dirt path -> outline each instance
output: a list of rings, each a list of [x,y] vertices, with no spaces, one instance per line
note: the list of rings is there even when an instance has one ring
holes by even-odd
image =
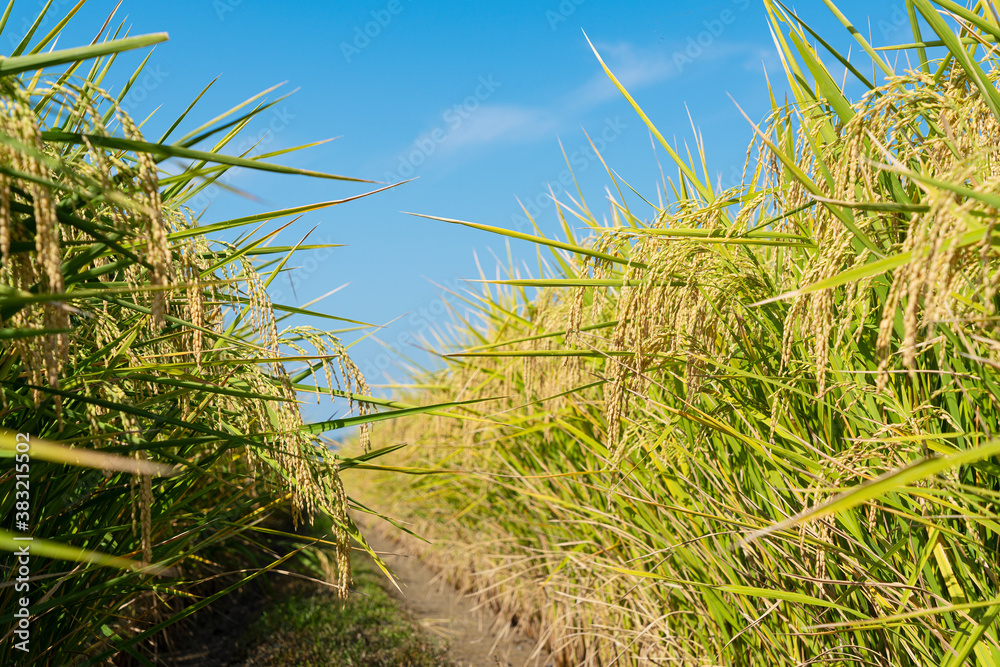
[[[405,546],[382,535],[375,529],[365,532],[369,543],[382,557],[396,575],[403,593],[399,596],[403,604],[427,631],[446,640],[450,648],[449,657],[457,667],[555,667],[544,650],[536,650],[536,643],[486,609],[479,606],[469,597],[460,593],[441,576],[421,561]]]

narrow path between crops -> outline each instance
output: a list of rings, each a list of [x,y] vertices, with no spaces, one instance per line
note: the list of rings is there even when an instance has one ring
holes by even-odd
[[[395,574],[403,592],[393,591],[419,624],[429,632],[445,640],[449,648],[448,657],[458,667],[500,666],[505,667],[555,667],[545,650],[536,651],[536,642],[502,620],[469,597],[461,593],[424,563],[404,545],[371,530],[366,532],[366,538]]]

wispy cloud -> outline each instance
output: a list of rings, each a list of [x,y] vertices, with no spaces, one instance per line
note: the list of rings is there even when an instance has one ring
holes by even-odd
[[[453,157],[473,150],[499,144],[509,145],[530,142],[550,137],[575,125],[587,112],[619,98],[620,94],[596,61],[593,75],[576,88],[553,99],[545,106],[515,105],[492,103],[489,98],[501,84],[490,77],[482,77],[474,95],[442,112],[440,124],[422,131],[408,147],[400,151],[396,159],[396,171],[385,176],[392,181],[407,178],[430,158]],[[679,43],[675,49],[666,48],[642,49],[629,42],[596,43],[599,53],[623,86],[633,92],[680,76],[693,59],[683,55],[685,46]],[[728,60],[749,69],[759,69],[769,53],[756,44],[722,42],[698,53],[696,60]]]
[[[592,77],[570,92],[554,99],[547,106],[511,105],[491,103],[488,99],[500,83],[478,88],[476,96],[443,111],[441,124],[423,131],[401,155],[402,171],[408,171],[407,162],[415,168],[432,154],[453,156],[468,150],[501,143],[508,144],[524,143],[546,138],[576,123],[582,114],[617,97],[618,92],[599,68]],[[621,82],[631,89],[638,89],[673,76],[677,71],[663,53],[645,53],[628,43],[623,42],[599,47]],[[492,77],[481,81],[492,82]]]
[[[446,140],[441,144],[441,154],[448,154],[475,147],[479,147],[501,141],[508,143],[530,142],[550,135],[559,123],[558,115],[544,109],[525,106],[497,105],[483,105],[450,131]],[[428,132],[421,136],[431,136]]]
[[[669,56],[661,51],[647,52],[638,49],[630,43],[621,42],[616,44],[599,44],[595,46],[618,80],[629,90],[637,90],[654,83],[660,82],[675,76],[679,73]],[[581,112],[617,98],[620,94],[602,69],[598,68],[589,80],[569,94],[564,104],[565,110]]]

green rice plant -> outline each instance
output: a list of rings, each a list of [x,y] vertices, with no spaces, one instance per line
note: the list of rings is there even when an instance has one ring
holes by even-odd
[[[330,575],[343,595],[348,591],[350,541],[370,550],[350,518],[340,472],[374,466],[381,450],[338,461],[321,435],[336,428],[357,427],[365,440],[369,423],[423,410],[374,399],[338,336],[365,325],[315,310],[272,303],[266,291],[296,253],[327,247],[303,240],[291,247],[271,244],[288,222],[268,230],[272,223],[347,202],[358,196],[208,223],[187,207],[192,198],[236,167],[294,176],[350,181],[357,179],[287,167],[270,161],[289,150],[261,156],[227,155],[226,150],[255,117],[275,104],[258,95],[180,136],[178,128],[191,114],[194,102],[153,142],[120,106],[148,60],[148,56],[115,96],[103,88],[118,54],[165,41],[165,34],[130,37],[109,18],[93,45],[54,50],[55,39],[84,3],[79,1],[47,35],[36,35],[51,1],[12,53],[0,60],[0,407],[0,454],[7,462],[0,471],[0,546],[7,554],[0,566],[1,662],[69,665],[132,661],[152,665],[167,647],[161,632],[286,560],[273,558],[267,543],[275,529],[262,523],[286,504],[298,521],[323,513],[332,518],[332,534],[324,538],[338,553]],[[304,423],[299,408],[300,394],[323,394],[361,414],[318,423]],[[284,534],[306,550],[316,539]],[[337,330],[287,323],[291,316]],[[9,2],[0,20],[2,34],[14,4]],[[23,629],[17,616],[25,606],[30,615]]]
[[[502,395],[506,398],[464,408],[461,420],[426,417],[396,424],[378,437],[419,444],[392,454],[394,463],[440,472],[401,483],[375,472],[358,487],[365,500],[431,540],[426,556],[541,638],[569,665],[679,664],[1000,665],[998,560],[1000,479],[1000,337],[998,319],[1000,177],[996,146],[1000,132],[998,18],[992,2],[977,2],[970,10],[948,0],[906,0],[915,36],[907,48],[914,69],[897,71],[828,0],[823,0],[852,35],[878,75],[869,76],[778,0],[764,0],[792,99],[781,104],[771,89],[772,111],[754,130],[741,186],[719,192],[703,155],[681,157],[605,67],[677,167],[675,177],[661,184],[670,201],[647,214],[612,196],[609,223],[598,222],[583,198],[557,206],[565,242],[488,227],[494,233],[533,241],[553,252],[534,278],[509,267],[503,280],[482,280],[480,291],[458,295],[453,338],[443,344],[444,369],[426,371],[414,382],[426,388],[403,400],[430,402]],[[864,95],[848,100],[835,69],[863,84]],[[629,187],[608,170],[618,193]]]

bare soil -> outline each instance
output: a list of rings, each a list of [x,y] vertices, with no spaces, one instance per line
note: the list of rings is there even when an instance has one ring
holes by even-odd
[[[438,638],[447,649],[447,667],[555,667],[555,662],[546,651],[510,622],[455,588],[440,574],[419,559],[414,551],[376,528],[363,531],[370,544],[391,569],[400,587],[396,589],[387,581],[379,581],[391,597],[395,598],[405,615],[428,635]],[[157,656],[153,663],[167,667],[198,667],[202,665],[227,665],[231,667],[279,663],[266,661],[265,641],[246,632],[274,600],[291,594],[306,597],[315,594],[317,585],[267,573],[269,591],[254,583],[199,612],[172,629],[164,651]],[[442,656],[428,653],[428,660],[434,664]]]
[[[401,603],[427,631],[445,640],[449,648],[448,657],[456,667],[554,667],[555,663],[537,642],[527,637],[507,620],[501,618],[456,589],[440,575],[419,559],[412,550],[374,530],[368,530],[365,537],[373,549],[380,555],[396,576],[402,591],[394,591]]]

